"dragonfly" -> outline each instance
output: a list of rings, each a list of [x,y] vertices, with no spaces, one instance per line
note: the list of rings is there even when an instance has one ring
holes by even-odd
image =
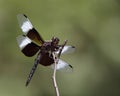
[[[44,40],[38,32],[33,26],[29,19],[28,18],[25,14],[18,14],[17,17],[17,21],[18,19],[19,26],[23,32],[23,34],[18,36],[17,38],[17,42],[20,49],[23,54],[28,57],[31,57],[37,54],[36,59],[35,57],[34,63],[32,67],[32,69],[31,69],[26,82],[26,85],[27,87],[30,82],[39,63],[40,64],[44,66],[49,66],[53,69],[54,69],[54,65],[55,61],[53,57],[53,54],[51,53],[54,53],[60,56],[62,54],[70,53],[74,52],[75,48],[74,46],[66,45],[66,43],[62,44],[59,44],[60,39],[57,37],[52,37],[52,39],[50,40]],[[56,70],[62,70],[69,71],[73,69],[73,67],[69,64],[59,58],[59,59],[56,66]]]

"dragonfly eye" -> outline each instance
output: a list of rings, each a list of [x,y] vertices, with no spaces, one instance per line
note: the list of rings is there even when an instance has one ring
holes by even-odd
[[[54,37],[52,39],[52,44],[53,46],[57,46],[60,40],[58,39],[60,38]]]

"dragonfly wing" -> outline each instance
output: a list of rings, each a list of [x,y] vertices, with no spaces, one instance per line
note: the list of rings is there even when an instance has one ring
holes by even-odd
[[[27,37],[23,35],[21,35],[17,37],[17,41],[20,49],[26,56],[30,57],[34,55],[39,51],[37,50],[40,50],[39,46],[34,43]]]
[[[70,72],[74,69],[73,68],[71,65],[60,59],[59,60],[57,66],[57,70],[59,70],[65,72]],[[53,65],[52,63],[51,68],[54,69],[54,64]]]
[[[66,47],[65,45],[61,53],[62,54],[66,54],[71,53],[75,51],[75,47],[74,46],[70,46],[66,45]],[[58,54],[60,50],[59,50],[55,53]],[[61,48],[61,47],[60,46],[60,48]]]
[[[26,15],[22,14],[18,14],[17,17],[19,25],[25,35],[28,37],[34,42],[40,45],[44,43],[44,41],[37,31],[33,26],[29,19],[28,19]]]

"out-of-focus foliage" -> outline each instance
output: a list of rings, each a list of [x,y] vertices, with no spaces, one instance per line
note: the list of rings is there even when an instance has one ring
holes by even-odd
[[[40,65],[37,70],[28,88],[25,87],[25,81],[32,66],[34,61],[34,57],[28,58],[23,55],[20,51],[16,42],[16,37],[22,33],[19,27],[17,22],[16,15],[20,13],[25,13],[29,18],[33,24],[45,40],[48,40],[52,38],[52,36],[58,36],[61,40],[62,44],[64,40],[68,39],[68,44],[73,45],[77,48],[75,53],[62,56],[63,59],[72,65],[74,69],[72,73],[64,73],[58,72],[57,76],[57,80],[61,96],[120,96],[120,4],[119,0],[32,0],[34,1],[26,0],[0,0],[0,96],[55,96],[54,90],[52,82],[52,73],[53,71],[48,68],[44,67]]]

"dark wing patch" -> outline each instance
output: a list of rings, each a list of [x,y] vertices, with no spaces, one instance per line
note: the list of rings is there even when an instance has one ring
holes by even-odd
[[[27,56],[30,57],[35,55],[39,50],[39,46],[38,46],[32,42],[30,43],[24,47],[21,51]]]
[[[42,55],[41,54],[41,59],[39,63],[45,66],[48,66],[54,63],[54,60],[52,54],[51,54],[47,52],[45,53],[41,53]]]
[[[34,42],[39,45],[41,45],[45,42],[44,41],[37,31],[36,30],[34,27],[33,29],[29,30],[29,32],[27,34],[28,37]]]
[[[21,35],[17,37],[17,41],[20,49],[25,55],[30,57],[34,55],[38,52],[39,49],[40,51],[40,46],[37,45],[30,40],[32,39],[30,39],[24,35]]]

